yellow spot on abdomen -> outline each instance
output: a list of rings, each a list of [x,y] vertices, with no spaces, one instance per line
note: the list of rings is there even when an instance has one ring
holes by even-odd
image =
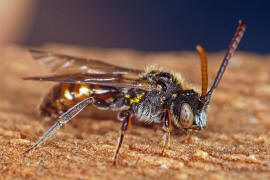
[[[69,100],[73,100],[73,99],[72,95],[71,95],[69,90],[67,88],[64,92],[64,97]]]
[[[89,95],[89,89],[87,87],[83,86],[81,86],[79,90],[79,94],[82,95]]]

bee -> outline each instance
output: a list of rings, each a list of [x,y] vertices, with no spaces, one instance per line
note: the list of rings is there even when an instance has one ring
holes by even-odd
[[[161,153],[162,155],[168,147],[170,139],[170,135],[173,129],[181,129],[185,131],[202,130],[206,125],[207,115],[206,111],[211,99],[213,93],[219,83],[231,57],[235,51],[244,33],[246,26],[243,21],[240,21],[232,40],[229,45],[213,84],[208,92],[208,77],[206,51],[200,46],[196,47],[201,59],[201,66],[202,88],[200,93],[185,85],[178,74],[165,72],[154,68],[149,68],[144,71],[126,68],[106,63],[99,60],[80,58],[46,52],[38,50],[30,50],[34,59],[48,66],[55,72],[59,73],[52,76],[40,77],[26,77],[25,80],[49,81],[58,82],[44,98],[40,106],[40,110],[42,115],[60,118],[40,139],[37,143],[24,152],[27,153],[36,148],[64,124],[69,122],[73,118],[81,111],[90,104],[101,110],[106,110],[110,109],[118,111],[118,119],[123,122],[120,131],[120,136],[113,160],[113,164],[116,164],[118,155],[125,135],[131,124],[133,118],[148,124],[154,123],[161,124],[164,130],[164,144]]]

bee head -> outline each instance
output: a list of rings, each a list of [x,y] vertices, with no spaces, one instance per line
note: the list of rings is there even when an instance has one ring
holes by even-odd
[[[200,97],[194,96],[188,101],[186,101],[190,103],[181,103],[179,118],[179,122],[183,128],[189,130],[198,129],[202,129],[206,124],[206,109],[211,99],[213,93],[219,83],[228,64],[229,60],[235,51],[244,33],[246,26],[243,21],[239,21],[239,24],[236,30],[236,32],[225,54],[224,58],[217,74],[214,82],[209,91],[207,93],[208,85],[208,80],[207,63],[206,52],[199,44],[196,48],[200,56],[201,60],[201,65],[202,85],[202,89]]]
[[[177,125],[180,127],[185,129],[189,131],[192,130],[199,130],[205,127],[206,125],[206,112],[204,104],[202,103],[200,98],[198,94],[192,90],[186,90],[179,99],[178,104],[175,108],[175,113],[177,113]]]

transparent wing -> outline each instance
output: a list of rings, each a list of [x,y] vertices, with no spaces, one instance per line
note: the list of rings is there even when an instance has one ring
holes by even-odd
[[[41,63],[47,65],[53,72],[62,73],[86,73],[93,74],[91,73],[100,74],[104,74],[108,73],[115,74],[138,74],[143,72],[140,70],[125,68],[118,66],[106,63],[99,60],[94,59],[90,59],[75,57],[64,55],[57,54],[39,50],[35,50],[31,49],[32,50],[29,50],[33,57],[35,59]]]
[[[67,74],[63,75],[57,75],[42,77],[27,77],[23,79],[25,80],[29,80],[50,81],[63,83],[78,84],[93,84],[103,86],[107,86],[119,88],[132,88],[143,89],[149,91],[153,90],[152,89],[152,85],[146,81],[141,79],[134,79],[123,77],[122,75],[112,74]]]

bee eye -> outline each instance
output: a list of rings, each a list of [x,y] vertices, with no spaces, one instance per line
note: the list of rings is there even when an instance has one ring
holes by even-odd
[[[191,108],[189,104],[188,103],[184,103],[181,105],[180,114],[180,124],[181,124],[183,128],[187,128],[191,127],[192,123],[193,125],[194,116]]]

